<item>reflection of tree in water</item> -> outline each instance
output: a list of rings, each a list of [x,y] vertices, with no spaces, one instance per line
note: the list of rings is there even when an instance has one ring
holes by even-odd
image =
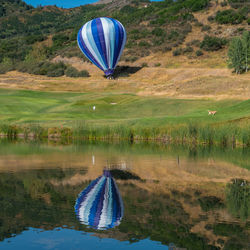
[[[241,179],[234,179],[232,182],[227,185],[226,194],[227,206],[230,213],[237,217],[239,216],[242,220],[246,220],[249,216],[250,204],[250,187],[249,183],[245,180]]]
[[[113,169],[111,170],[110,171],[112,175],[115,179],[126,180],[141,180],[141,178],[135,174],[125,170]]]

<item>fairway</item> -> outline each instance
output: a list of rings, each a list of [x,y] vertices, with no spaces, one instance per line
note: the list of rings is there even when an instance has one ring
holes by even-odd
[[[226,123],[231,120],[237,123],[247,122],[250,116],[250,101],[228,100],[217,101],[210,99],[197,99],[193,100],[187,99],[174,99],[162,97],[144,97],[133,94],[125,93],[120,94],[114,93],[62,93],[19,90],[10,90],[0,89],[0,121],[3,123],[21,124],[30,123],[39,123],[50,126],[52,125],[56,126],[63,125],[71,126],[75,121],[85,121],[99,125],[125,124],[143,126],[163,126],[166,124],[181,124],[189,122],[202,123]],[[208,116],[208,110],[217,110],[216,116]],[[95,110],[92,109],[95,105]]]

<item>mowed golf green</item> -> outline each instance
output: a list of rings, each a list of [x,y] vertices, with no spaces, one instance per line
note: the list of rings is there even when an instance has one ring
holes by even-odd
[[[233,122],[236,124],[249,125],[250,111],[250,100],[243,101],[241,100],[223,100],[217,101],[210,99],[191,100],[187,99],[174,99],[162,97],[144,97],[133,94],[125,93],[69,93],[47,92],[20,90],[12,90],[0,89],[0,123],[11,124],[39,123],[49,126],[60,126],[61,124],[71,126],[77,121],[85,121],[99,125],[103,125],[126,124],[136,126],[159,126],[181,124],[191,122],[199,124],[214,123],[223,124]],[[208,110],[217,110],[216,116],[208,116]],[[95,105],[95,110],[92,109]]]

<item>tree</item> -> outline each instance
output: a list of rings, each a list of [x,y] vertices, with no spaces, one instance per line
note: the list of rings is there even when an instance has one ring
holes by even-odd
[[[247,72],[249,67],[250,49],[250,31],[245,31],[242,36],[242,42],[244,54],[245,67],[245,71]]]
[[[234,68],[236,73],[237,74],[238,74],[242,73],[244,69],[243,67],[244,63],[244,59],[243,46],[241,39],[238,37],[234,37],[236,38],[233,38],[230,44],[228,52],[229,62],[229,66]]]
[[[233,38],[230,44],[228,52],[229,62],[229,66],[234,68],[236,73],[238,74],[243,72],[243,71],[247,72],[249,67],[250,47],[250,33],[249,31],[245,31],[242,36],[242,38],[237,37]]]

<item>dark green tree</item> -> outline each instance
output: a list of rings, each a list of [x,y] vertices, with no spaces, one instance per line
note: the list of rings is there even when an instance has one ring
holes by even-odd
[[[249,63],[250,53],[250,31],[245,31],[242,36],[243,53],[244,53],[245,69],[246,73],[247,72],[249,67],[250,61]]]
[[[228,52],[229,62],[229,67],[233,67],[237,75],[243,72],[244,70],[244,66],[243,68],[244,63],[244,59],[243,46],[241,39],[238,37],[234,37],[236,38],[233,38],[230,44]]]
[[[229,66],[235,69],[235,72],[238,74],[243,72],[247,72],[249,67],[250,47],[250,33],[249,31],[245,31],[242,36],[242,38],[237,37],[233,38],[230,44],[228,52],[229,62]]]

